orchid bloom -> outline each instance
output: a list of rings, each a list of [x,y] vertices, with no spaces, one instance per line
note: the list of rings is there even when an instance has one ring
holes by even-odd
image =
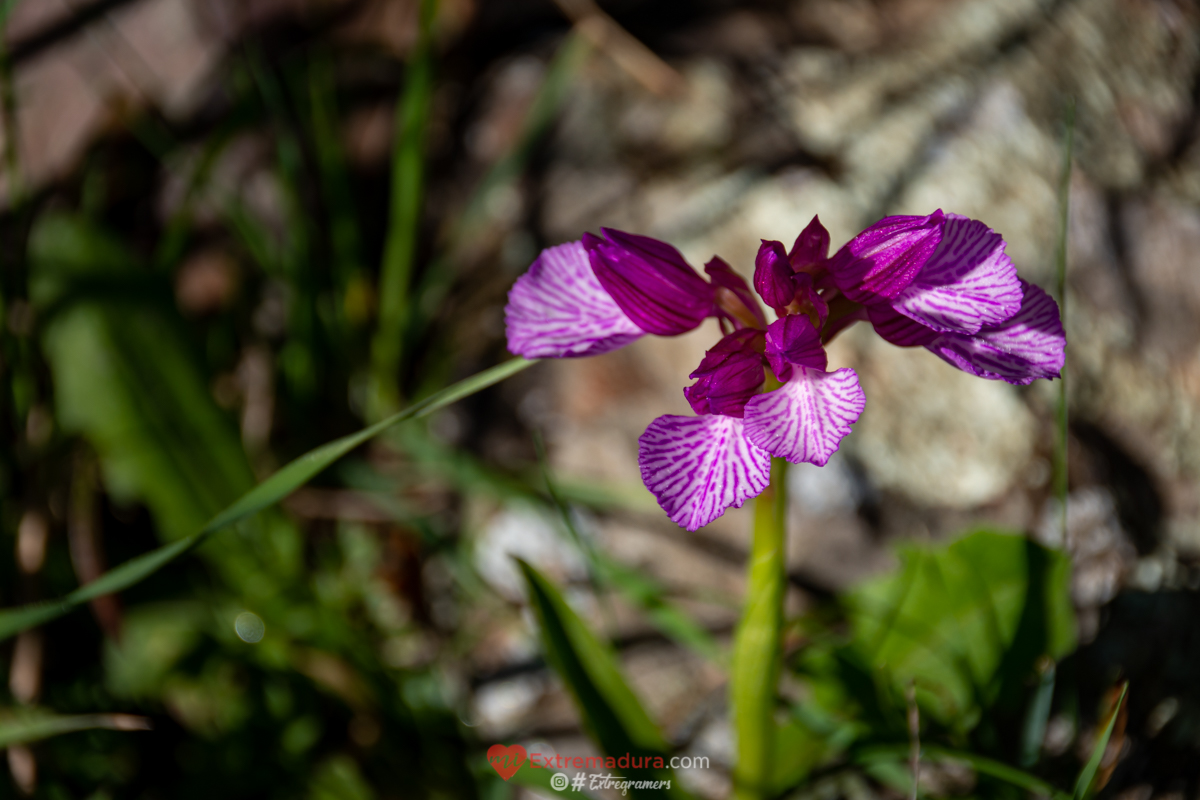
[[[815,216],[788,252],[780,242],[763,240],[756,259],[753,288],[778,319],[769,323],[749,286],[726,262],[714,256],[701,277],[674,247],[651,238],[612,230],[544,250],[511,290],[505,316],[509,350],[527,358],[589,356],[618,349],[645,334],[678,335],[696,328],[708,317],[718,318],[724,334],[691,375],[696,382],[683,391],[697,416],[663,415],[652,422],[639,440],[639,464],[644,482],[673,522],[693,531],[762,492],[770,482],[770,457],[825,466],[865,407],[865,397],[854,369],[829,370],[824,344],[854,321],[869,320],[883,339],[901,346],[924,346],[953,365],[977,376],[1020,384],[1058,376],[1064,362],[1065,341],[1056,303],[1042,291],[1018,278],[1001,237],[981,222],[940,211],[926,217],[888,217],[869,227],[829,258],[829,235]]]

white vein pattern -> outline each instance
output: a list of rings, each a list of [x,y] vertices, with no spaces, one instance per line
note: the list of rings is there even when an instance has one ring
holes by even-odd
[[[822,467],[826,464],[865,407],[865,396],[854,369],[844,368],[829,372],[807,367],[796,367],[792,377],[778,389],[752,398],[745,408],[746,437],[754,444],[771,454],[794,463],[808,462]]]
[[[936,331],[974,334],[985,326],[998,324],[1016,314],[1020,307],[1022,294],[1015,267],[1005,252],[1005,241],[984,223],[956,214],[948,214],[944,225],[942,239],[936,251],[911,284],[896,296],[892,304],[897,311]]]
[[[926,347],[959,369],[980,377],[1026,386],[1037,378],[1058,378],[1065,361],[1065,336],[1057,303],[1039,287],[1021,281],[1024,297],[1020,311],[1016,315],[997,326],[986,328],[974,336],[944,334]]]
[[[718,518],[730,506],[741,507],[746,500],[761,493],[770,482],[770,456],[745,438],[742,419],[721,415],[702,415],[693,417],[664,415],[653,421],[639,439],[639,463],[644,482],[671,520],[690,531],[694,531]]]
[[[527,272],[517,280],[509,293],[505,316],[509,351],[528,358],[593,356],[617,349],[644,335],[644,331],[629,319],[603,288],[593,272],[587,252],[581,243],[576,241],[544,249]]]

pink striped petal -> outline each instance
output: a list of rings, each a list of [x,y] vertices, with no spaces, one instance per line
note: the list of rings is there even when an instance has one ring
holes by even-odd
[[[885,218],[864,230],[840,249],[829,262],[828,269],[838,288],[852,301],[866,306],[890,301],[910,285],[936,251],[941,239],[945,216],[940,209],[925,217],[911,216],[894,216]]]
[[[1004,251],[1004,239],[983,223],[957,214],[947,214],[938,248],[912,282],[892,300],[892,306],[899,312],[936,331],[973,334],[985,326],[996,325],[1013,316],[1020,308],[1022,293],[1015,267]]]
[[[576,241],[545,249],[511,289],[505,310],[506,330],[509,351],[527,358],[591,356],[615,350],[642,336],[645,332],[632,322],[603,288],[594,274],[587,251],[580,242]]]
[[[746,500],[761,493],[770,482],[770,455],[749,442],[744,435],[742,420],[722,415],[705,415],[693,417],[666,415],[654,420],[639,439],[639,463],[644,482],[671,520],[692,532],[718,518],[730,506],[741,507]]]
[[[870,306],[866,311],[869,320],[878,334],[885,340],[894,345],[904,347],[927,345],[939,337],[939,333],[894,310],[889,305]]]
[[[744,420],[747,439],[771,455],[783,458],[792,463],[808,462],[822,467],[826,464],[865,407],[865,397],[854,369],[844,368],[831,372],[806,367],[795,367],[792,378],[778,389],[752,398],[746,406]]]
[[[1024,295],[1020,310],[1016,315],[998,325],[985,328],[975,335],[943,334],[926,347],[959,369],[980,377],[1026,386],[1037,378],[1058,378],[1065,361],[1065,336],[1057,303],[1041,289],[1021,280]],[[749,421],[750,409],[747,405],[745,418]]]

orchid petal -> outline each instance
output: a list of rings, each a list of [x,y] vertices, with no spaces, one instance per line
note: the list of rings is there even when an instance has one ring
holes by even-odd
[[[765,355],[769,364],[779,380],[787,380],[792,373],[792,365],[815,368],[824,371],[827,365],[827,355],[821,343],[820,333],[806,316],[790,315],[773,322],[766,331]]]
[[[545,249],[511,288],[505,310],[506,331],[509,351],[527,358],[591,356],[617,349],[642,336],[645,332],[633,323],[602,287],[593,273],[588,254],[581,243],[576,241]]]
[[[1015,267],[1007,255],[1003,238],[983,223],[957,214],[948,214],[942,229],[942,237],[936,251],[910,284],[893,299],[892,304],[897,311],[936,331],[972,334],[986,326],[997,325],[1017,313],[1021,305],[1022,293]]]
[[[775,309],[783,309],[793,301],[795,293],[794,274],[791,264],[781,242],[770,240],[762,240],[755,262],[754,285],[755,289],[767,305]]]
[[[827,303],[821,295],[812,275],[805,273],[796,273],[794,278],[796,289],[794,308],[798,309],[798,313],[805,314],[811,316],[815,312],[817,319],[813,322],[819,327],[824,325],[829,315],[829,308]]]
[[[745,435],[750,441],[770,454],[795,463],[805,462],[824,467],[865,407],[865,397],[854,369],[844,368],[831,372],[807,367],[795,367],[793,377],[776,390],[752,398],[745,408]]]
[[[1035,379],[1059,377],[1065,361],[1065,336],[1057,303],[1043,290],[1022,280],[1023,301],[1017,314],[998,325],[985,328],[975,335],[943,334],[926,347],[958,368],[980,377],[1026,386]]]
[[[797,238],[788,256],[790,262],[793,268],[798,271],[808,265],[819,264],[827,260],[830,243],[830,235],[815,214],[810,222]]]
[[[758,302],[744,278],[722,259],[715,255],[705,266],[705,272],[709,275],[716,290],[715,297],[718,308],[732,323],[735,328],[756,328],[760,330],[766,327],[766,319]],[[726,295],[722,298],[722,290],[727,290],[732,297]]]
[[[759,391],[765,380],[762,356],[760,352],[762,331],[750,328],[743,328],[727,335],[706,353],[699,367],[689,376],[698,381],[683,391],[696,414],[718,414],[741,418],[746,402]]]
[[[941,240],[945,215],[939,210],[928,216],[896,216],[884,218],[866,229],[845,245],[830,261],[829,269],[838,288],[852,301],[868,305],[890,301],[910,285],[936,250]]]
[[[582,241],[590,256],[593,271],[600,283],[616,303],[634,323],[646,332],[665,336],[676,335],[692,330],[713,312],[713,287],[700,277],[675,248],[652,238],[604,228],[605,239],[586,233]]]
[[[694,531],[718,518],[730,506],[741,507],[746,500],[761,493],[770,482],[770,456],[749,442],[744,435],[742,420],[722,415],[705,415],[694,417],[666,415],[654,420],[639,439],[639,463],[644,482],[671,520],[690,531]]]
[[[939,337],[939,333],[896,311],[887,305],[867,307],[867,315],[875,330],[883,339],[896,346],[906,347],[928,345]]]

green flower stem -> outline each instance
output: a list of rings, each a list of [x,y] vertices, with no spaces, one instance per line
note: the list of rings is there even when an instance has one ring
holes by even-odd
[[[739,800],[759,800],[769,794],[774,738],[774,706],[779,667],[783,604],[786,586],[785,556],[787,499],[785,485],[787,462],[778,458],[772,458],[770,486],[756,499],[754,530],[743,616],[736,633],[731,668],[731,705],[737,741],[737,764],[734,771],[734,796]]]

